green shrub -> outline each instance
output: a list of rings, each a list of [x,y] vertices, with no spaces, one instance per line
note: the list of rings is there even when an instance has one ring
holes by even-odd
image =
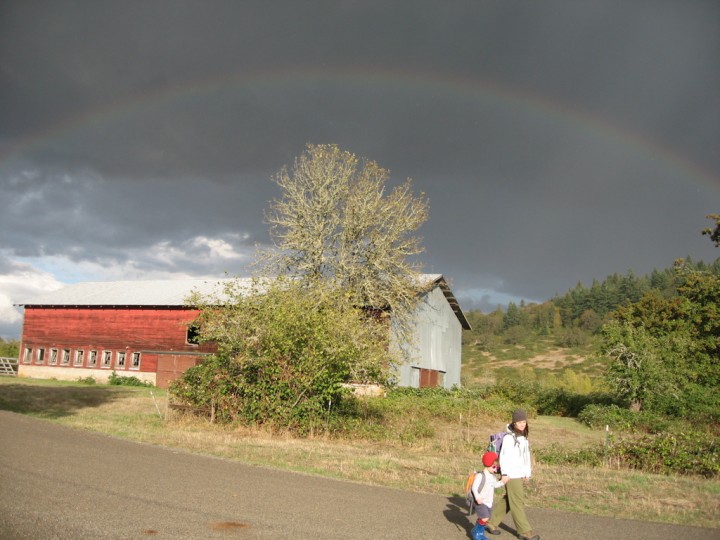
[[[505,331],[503,335],[503,343],[510,345],[520,345],[526,342],[528,333],[527,329],[520,326],[512,326]]]
[[[617,461],[623,466],[652,473],[667,474],[692,474],[707,477],[715,477],[720,475],[720,443],[716,434],[710,433],[690,432],[692,433],[661,433],[645,435],[630,438],[620,439],[611,443],[608,450],[608,457]]]
[[[385,383],[393,360],[387,351],[388,330],[381,315],[371,316],[349,304],[332,291],[302,287],[297,284],[273,282],[272,286],[260,292],[235,296],[232,304],[219,311],[213,304],[203,310],[198,320],[201,340],[217,342],[219,351],[215,356],[187,372],[171,386],[171,392],[182,401],[197,407],[211,407],[218,421],[262,424],[303,434],[337,425],[333,417],[344,414],[341,405],[350,393],[343,383],[352,382]]]
[[[452,389],[434,388],[395,388],[388,391],[386,399],[376,400],[374,407],[378,407],[385,413],[418,417],[423,417],[453,422],[461,418],[475,418],[479,415],[496,416],[503,418],[508,418],[516,406],[506,398],[493,393],[494,386],[476,389],[456,388]]]
[[[506,372],[497,377],[497,383],[489,389],[491,394],[502,397],[513,403],[517,404],[517,407],[527,405],[532,402],[537,395],[541,388],[540,384],[535,380],[532,380],[517,373],[517,369],[512,372]]]
[[[669,474],[697,475],[707,477],[716,477],[720,475],[720,445],[716,434],[701,432],[683,433],[665,432],[637,436],[609,437],[607,445],[601,445],[576,451],[571,451],[555,446],[538,450],[534,454],[538,462],[555,465],[579,465],[596,467],[610,464],[624,468],[641,470],[650,473],[671,475]]]
[[[593,428],[603,428],[607,426],[616,431],[655,433],[668,432],[666,431],[680,432],[687,428],[687,420],[670,417],[648,411],[633,411],[627,408],[620,407],[615,404],[606,405],[600,404],[591,404],[584,408],[577,417],[579,421]]]
[[[143,381],[135,376],[118,376],[115,371],[112,371],[108,379],[108,385],[129,386],[139,386],[150,387],[154,386],[151,383]]]
[[[602,404],[610,405],[613,400],[611,396],[601,393],[579,394],[562,388],[552,387],[539,387],[532,399],[533,406],[537,409],[538,413],[543,415],[576,417],[586,408],[591,405]]]
[[[606,461],[606,450],[602,447],[595,447],[578,450],[569,450],[558,445],[554,445],[549,447],[537,450],[532,454],[539,462],[550,465],[574,465],[596,467],[602,466]]]
[[[622,408],[614,404],[607,405],[597,404],[590,404],[583,408],[578,415],[578,421],[592,428],[604,428],[606,425],[613,429],[618,430],[630,431],[635,429],[638,424],[638,414],[626,408]]]
[[[0,357],[19,358],[19,347],[20,343],[19,340],[11,340],[7,341],[0,337]]]
[[[582,347],[588,344],[590,337],[586,331],[578,328],[567,328],[558,335],[556,339],[556,345],[567,348]]]
[[[580,393],[558,386],[540,382],[532,379],[515,370],[513,373],[507,372],[498,377],[498,382],[487,390],[487,394],[503,398],[511,404],[513,408],[525,408],[543,415],[550,415],[575,417],[587,406],[593,404],[610,405],[614,400],[610,395],[602,392]]]
[[[82,384],[91,385],[97,384],[95,378],[91,376],[86,376],[88,377],[79,377],[76,381]]]
[[[716,424],[720,423],[720,392],[718,392],[717,387],[709,387],[696,384],[687,384],[680,393],[674,396],[670,396],[665,402],[664,410],[666,414],[678,418],[692,418],[694,422],[703,423],[711,423]]]

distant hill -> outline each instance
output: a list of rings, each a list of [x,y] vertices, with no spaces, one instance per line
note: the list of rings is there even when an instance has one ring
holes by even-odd
[[[471,387],[491,383],[505,376],[511,376],[520,370],[525,377],[534,377],[539,380],[563,376],[572,378],[572,373],[596,381],[602,373],[604,366],[596,351],[599,343],[598,332],[614,311],[621,306],[636,302],[648,292],[655,291],[665,299],[677,296],[678,277],[675,268],[668,268],[637,277],[631,270],[624,275],[614,274],[607,277],[601,282],[595,281],[588,286],[579,283],[564,294],[540,303],[510,303],[505,311],[500,308],[488,315],[477,310],[465,313],[473,329],[464,333],[462,353],[463,363],[463,385]],[[720,275],[720,258],[709,264],[686,257],[683,261],[684,267]]]

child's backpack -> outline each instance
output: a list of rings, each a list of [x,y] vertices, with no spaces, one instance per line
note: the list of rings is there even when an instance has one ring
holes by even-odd
[[[486,478],[482,471],[478,472],[479,471],[473,470],[468,476],[465,483],[465,492],[466,502],[468,506],[468,515],[472,514],[476,505],[475,498],[472,492],[472,486],[474,482],[475,478],[477,474],[481,474],[482,478],[478,490],[479,493],[481,491],[484,485]]]

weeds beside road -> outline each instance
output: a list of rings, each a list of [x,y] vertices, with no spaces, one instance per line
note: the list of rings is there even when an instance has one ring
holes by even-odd
[[[444,424],[435,426],[432,438],[412,439],[409,425],[395,425],[397,439],[374,442],[355,440],[334,440],[324,437],[295,438],[256,430],[210,425],[207,421],[178,413],[167,414],[165,392],[159,389],[118,387],[0,378],[0,408],[47,419],[60,424],[138,441],[233,459],[248,463],[415,491],[449,496],[458,494],[468,470],[476,466],[487,434],[502,427],[495,418],[449,418]],[[665,476],[602,468],[537,465],[528,502],[530,506],[607,516],[719,528],[718,503],[720,496],[720,481],[690,476]],[[531,441],[537,449],[556,443],[576,447],[602,440],[604,434],[584,427],[571,419],[554,417],[532,419]],[[473,441],[477,441],[478,449],[473,451]]]

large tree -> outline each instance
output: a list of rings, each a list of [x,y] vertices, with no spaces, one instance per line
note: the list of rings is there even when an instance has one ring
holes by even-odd
[[[656,291],[647,293],[638,302],[626,304],[614,312],[612,319],[603,329],[603,351],[610,359],[608,380],[617,393],[638,407],[673,414],[704,415],[717,418],[717,388],[720,383],[720,276],[709,271],[696,270],[680,259],[676,264],[677,297],[665,298]]]
[[[628,400],[632,406],[678,415],[695,416],[717,420],[720,403],[717,392],[720,381],[720,275],[704,267],[693,266],[690,260],[679,259],[675,264],[676,296],[666,297],[657,290],[647,292],[637,301],[623,305],[614,312],[612,320],[603,327],[603,351],[610,360],[606,379],[618,395]],[[716,228],[702,230],[720,248],[720,214],[712,214],[705,217],[715,220]]]
[[[390,332],[385,313],[392,313],[394,335],[403,341],[409,337],[409,316],[418,299],[419,288],[417,255],[422,251],[417,231],[427,217],[427,204],[423,196],[413,196],[409,180],[387,193],[388,172],[372,161],[363,161],[333,145],[308,146],[290,171],[283,169],[274,179],[282,191],[282,197],[272,202],[267,215],[274,246],[261,252],[258,260],[259,274],[249,290],[239,282],[231,283],[215,298],[192,297],[187,302],[202,309],[195,323],[200,328],[200,341],[215,342],[218,353],[210,360],[188,371],[172,386],[175,396],[195,406],[210,406],[219,419],[271,424],[305,431],[317,429],[320,416],[325,425],[340,407],[348,382],[386,383],[392,380],[394,366],[404,350],[389,347]]]
[[[343,291],[353,305],[392,311],[400,320],[417,299],[419,266],[417,257],[423,250],[417,231],[428,217],[428,205],[424,194],[414,195],[410,178],[390,191],[387,186],[390,173],[373,161],[362,160],[334,145],[308,145],[304,153],[295,160],[292,170],[285,168],[273,178],[282,191],[281,198],[272,201],[267,215],[273,247],[263,251],[259,261],[262,276],[282,276]]]

